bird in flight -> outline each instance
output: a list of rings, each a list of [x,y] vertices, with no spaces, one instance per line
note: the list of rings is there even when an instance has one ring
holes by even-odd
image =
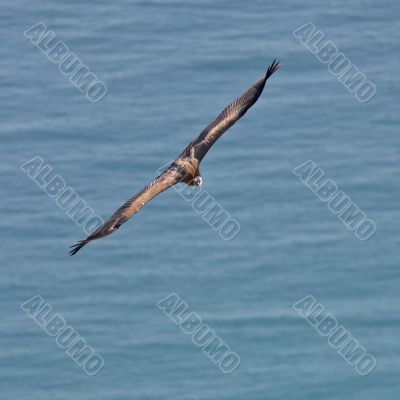
[[[200,134],[197,139],[193,140],[183,151],[156,179],[151,182],[138,193],[123,204],[108,220],[85,239],[70,247],[70,255],[74,255],[84,246],[90,242],[111,234],[117,230],[120,226],[128,220],[156,196],[177,183],[184,183],[191,186],[201,186],[202,180],[199,165],[204,157],[219,137],[242,117],[256,102],[260,96],[269,77],[281,67],[281,64],[275,59],[267,70],[266,74],[238,98],[231,103],[219,114],[217,118],[206,127]]]

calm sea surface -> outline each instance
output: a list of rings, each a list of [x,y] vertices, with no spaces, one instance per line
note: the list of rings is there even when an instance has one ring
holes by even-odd
[[[0,259],[0,400],[236,399],[367,400],[400,398],[399,184],[399,27],[400,9],[398,1],[249,1],[49,1],[2,0],[0,7],[1,24],[0,103],[1,254]],[[201,164],[205,190],[241,225],[238,237],[225,242],[174,189],[156,198],[114,235],[86,247],[74,257],[68,257],[68,246],[85,237],[83,230],[19,167],[38,155],[104,219],[157,174],[157,170],[177,155],[223,108],[262,75],[276,56],[285,66],[271,78],[260,100],[213,148]],[[224,374],[155,304],[175,292],[240,356],[240,365],[233,374]],[[21,308],[21,304],[38,294],[104,358],[104,367],[96,376],[88,376]],[[103,100],[92,104],[22,33],[41,21],[109,88]],[[291,32],[310,21],[376,85],[376,96],[361,104]],[[358,240],[315,194],[292,173],[292,169],[310,159],[376,224],[376,233],[367,241]],[[377,360],[372,373],[361,377],[291,305],[310,294]]]

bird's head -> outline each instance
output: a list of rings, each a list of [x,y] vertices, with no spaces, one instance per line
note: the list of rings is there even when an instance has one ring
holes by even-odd
[[[192,182],[193,186],[201,186],[202,184],[202,177],[200,176],[196,176],[193,180]]]

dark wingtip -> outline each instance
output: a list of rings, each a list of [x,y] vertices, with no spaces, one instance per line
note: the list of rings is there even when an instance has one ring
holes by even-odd
[[[282,67],[283,63],[282,65],[279,61],[280,60],[274,59],[273,63],[270,65],[267,71],[265,78],[266,80],[275,72],[281,67]]]
[[[75,255],[78,251],[88,243],[91,241],[89,240],[82,240],[80,241],[74,245],[70,246],[71,251],[70,249],[69,255],[71,256]]]

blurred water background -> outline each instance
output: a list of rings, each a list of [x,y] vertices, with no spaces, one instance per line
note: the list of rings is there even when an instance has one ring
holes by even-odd
[[[399,4],[395,1],[374,2],[369,0],[335,1],[185,1],[20,1],[2,0],[0,7],[1,56],[0,161],[1,196],[0,363],[0,399],[14,400],[241,399],[395,399],[400,394],[399,331],[399,144]],[[160,195],[114,235],[89,245],[72,258],[67,255],[68,246],[86,235],[19,167],[39,155],[104,219],[157,174],[156,170],[176,156],[226,105],[260,77],[276,56],[285,66],[272,77],[258,103],[211,150],[201,165],[205,188],[240,224],[240,234],[232,241],[223,241],[173,189]],[[174,291],[181,296],[242,359],[238,370],[225,376],[156,306],[156,302]],[[103,370],[97,376],[88,376],[20,309],[20,304],[38,293],[106,360]],[[368,376],[359,376],[292,308],[292,304],[310,293],[377,359],[377,367]],[[310,158],[376,223],[377,232],[369,241],[359,241],[291,171]],[[99,103],[90,103],[22,33],[38,22],[43,22],[108,86],[108,93]],[[376,85],[377,94],[369,103],[360,103],[291,33],[311,21]]]

